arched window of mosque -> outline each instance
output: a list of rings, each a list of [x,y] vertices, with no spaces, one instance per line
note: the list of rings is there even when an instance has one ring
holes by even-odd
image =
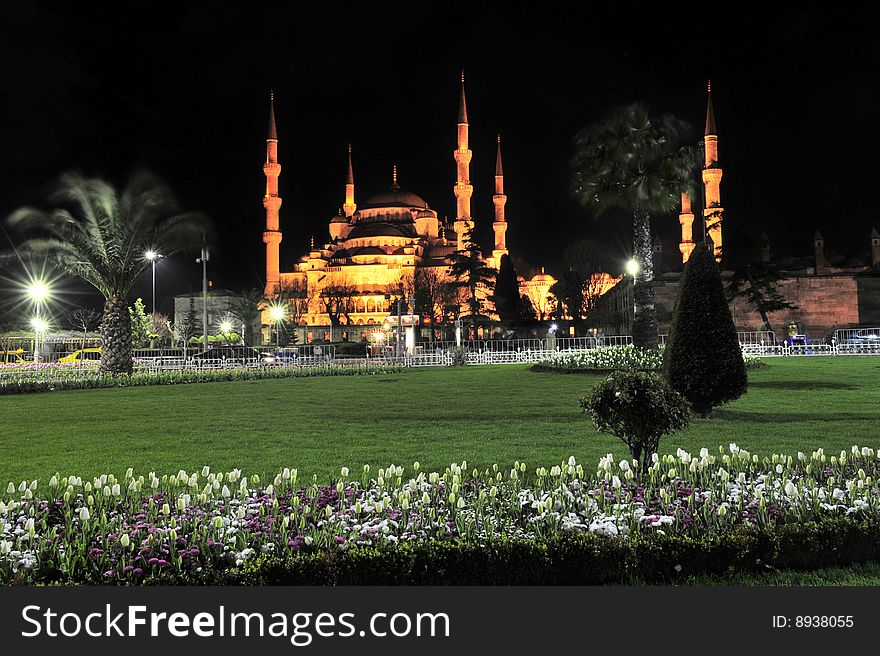
[[[369,299],[366,304],[367,310],[365,311],[370,312],[374,312],[376,311],[376,307],[375,303],[373,299]]]
[[[314,338],[314,334],[313,331],[308,331],[307,334],[307,342],[311,344]]]

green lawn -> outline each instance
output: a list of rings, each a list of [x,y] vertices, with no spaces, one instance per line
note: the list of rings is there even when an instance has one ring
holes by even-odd
[[[572,455],[592,465],[603,453],[625,454],[615,437],[596,434],[578,406],[578,399],[599,379],[594,376],[534,372],[524,365],[413,370],[391,375],[272,380],[62,392],[0,397],[2,412],[0,481],[46,478],[53,473],[92,475],[107,472],[122,473],[130,465],[140,472],[192,470],[206,464],[215,469],[240,468],[247,472],[274,473],[284,466],[297,467],[301,474],[323,476],[345,465],[356,471],[366,462],[379,467],[393,462],[408,467],[415,459],[431,470],[465,458],[470,465],[510,464],[517,459],[548,466]],[[758,453],[809,451],[821,446],[831,453],[855,444],[880,447],[880,358],[806,358],[769,361],[769,367],[750,374],[750,392],[742,399],[719,410],[711,420],[696,419],[687,431],[664,441],[663,448],[673,451],[680,446],[693,451],[734,442]]]

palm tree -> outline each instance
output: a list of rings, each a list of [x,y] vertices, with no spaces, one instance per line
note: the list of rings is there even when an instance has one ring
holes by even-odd
[[[688,124],[670,115],[659,118],[649,117],[647,106],[637,103],[615,111],[606,119],[584,129],[576,137],[575,172],[572,187],[573,194],[598,216],[613,207],[632,211],[633,229],[633,255],[639,266],[635,276],[634,293],[635,307],[632,332],[634,344],[643,347],[656,347],[659,341],[653,284],[653,258],[650,231],[650,216],[656,213],[667,213],[678,207],[682,193],[691,190],[696,161],[693,148],[683,145],[683,140],[692,132]]]
[[[254,346],[254,325],[260,322],[264,308],[269,302],[262,289],[252,288],[241,292],[235,295],[228,305],[229,312],[243,327],[242,341],[244,346]]]
[[[102,343],[101,372],[109,374],[130,374],[132,370],[131,327],[127,298],[134,283],[152,263],[143,256],[146,250],[154,250],[167,257],[177,252],[200,244],[207,226],[203,214],[181,213],[169,189],[150,173],[138,172],[132,176],[121,195],[108,182],[74,173],[63,174],[49,197],[49,211],[26,206],[14,212],[8,219],[10,226],[26,231],[27,239],[22,245],[23,252],[41,254],[58,267],[95,287],[106,299],[100,328]]]

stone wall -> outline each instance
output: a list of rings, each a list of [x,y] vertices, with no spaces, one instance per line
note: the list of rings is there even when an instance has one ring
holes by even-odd
[[[788,324],[793,321],[798,324],[800,331],[815,339],[823,339],[831,335],[835,329],[859,326],[880,326],[880,275],[872,273],[795,276],[780,282],[780,289],[787,300],[797,305],[797,309],[780,311],[769,315],[771,325],[778,339],[784,339],[788,333]],[[678,274],[666,274],[654,281],[660,333],[668,333],[679,287]],[[741,331],[755,331],[764,330],[761,316],[743,301],[739,299],[730,305],[737,329]],[[617,296],[617,304],[631,302],[631,294],[626,286],[632,284],[626,279],[608,294]],[[609,326],[605,332],[613,332],[621,326]]]

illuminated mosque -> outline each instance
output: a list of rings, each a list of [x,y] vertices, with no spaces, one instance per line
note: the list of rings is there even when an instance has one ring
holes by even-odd
[[[381,324],[390,313],[389,296],[397,295],[403,276],[414,274],[416,267],[434,270],[441,278],[448,275],[451,254],[466,247],[465,238],[474,227],[471,211],[471,199],[474,189],[470,176],[469,124],[464,82],[462,73],[457,126],[457,143],[453,156],[456,166],[456,178],[453,189],[456,200],[456,215],[453,223],[442,219],[422,197],[399,186],[395,166],[389,188],[358,203],[356,199],[354,173],[349,145],[344,201],[338,214],[329,220],[327,244],[315,245],[293,265],[293,271],[280,271],[279,246],[282,239],[278,214],[282,203],[278,183],[281,167],[278,158],[278,140],[274,111],[274,98],[270,102],[266,160],[263,169],[266,179],[266,192],[262,202],[266,212],[266,228],[263,235],[266,251],[266,293],[270,298],[280,288],[303,289],[309,304],[300,321],[301,325],[328,326],[330,322],[321,294],[330,286],[344,286],[351,290],[349,318],[352,325],[366,326]],[[497,145],[494,184],[493,249],[483,258],[488,266],[498,269],[502,256],[507,254],[505,203],[500,134]],[[530,296],[547,296],[554,279],[546,274],[539,274],[531,280],[519,281]],[[486,305],[492,315],[491,302]]]

